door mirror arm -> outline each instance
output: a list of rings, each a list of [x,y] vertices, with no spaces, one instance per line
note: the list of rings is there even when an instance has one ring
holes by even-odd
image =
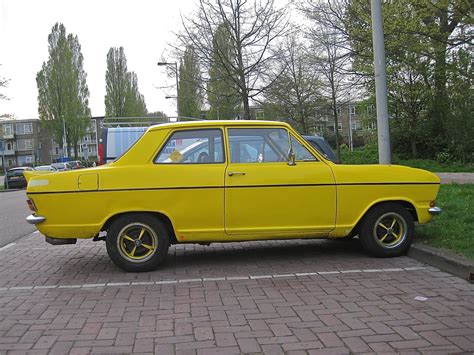
[[[288,165],[291,166],[295,166],[296,164],[296,156],[291,146],[288,153]]]

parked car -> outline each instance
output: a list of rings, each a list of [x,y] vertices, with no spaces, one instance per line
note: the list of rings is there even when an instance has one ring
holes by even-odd
[[[67,162],[60,162],[58,163],[53,163],[52,166],[53,167],[59,171],[71,170],[72,169],[71,165]]]
[[[34,168],[35,171],[39,171],[52,172],[58,171],[58,169],[51,165],[41,165],[43,166],[38,166]]]
[[[4,187],[5,189],[10,188],[25,188],[27,185],[27,180],[26,180],[24,175],[24,171],[29,171],[34,170],[30,167],[15,167],[17,168],[12,168],[8,170],[4,179]]]
[[[393,165],[337,165],[328,160],[286,123],[254,121],[200,121],[164,124],[151,127],[129,150],[113,163],[88,169],[34,177],[34,173],[25,173],[29,181],[27,191],[28,203],[33,213],[26,218],[28,222],[35,225],[50,244],[73,244],[79,238],[104,238],[109,256],[123,270],[135,272],[153,270],[164,261],[170,244],[223,242],[295,238],[342,238],[358,235],[364,249],[375,256],[390,257],[405,254],[413,239],[414,223],[426,224],[442,210],[434,205],[441,179],[428,171]]]
[[[79,160],[75,160],[73,161],[69,161],[68,163],[71,167],[71,169],[81,169],[85,167],[83,163]]]
[[[110,163],[119,157],[141,137],[147,129],[149,127],[120,127],[116,128],[103,128],[99,150],[99,160],[101,164]],[[328,159],[335,163],[339,163],[339,160],[326,140],[321,136],[303,135],[303,137],[316,149]]]
[[[316,149],[327,159],[328,159],[337,164],[341,163],[334,152],[331,147],[323,137],[317,135],[315,136],[307,135],[303,135],[303,138],[307,141]]]

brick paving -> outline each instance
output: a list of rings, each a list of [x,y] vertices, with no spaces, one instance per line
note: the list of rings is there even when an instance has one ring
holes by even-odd
[[[268,354],[427,353],[474,353],[474,285],[409,258],[377,259],[366,256],[356,242],[320,241],[281,241],[180,246],[172,247],[166,263],[160,270],[148,273],[123,273],[110,262],[103,243],[83,241],[74,246],[48,246],[38,233],[24,238],[6,250],[0,250],[0,354],[87,354],[94,353],[219,354],[264,353]]]

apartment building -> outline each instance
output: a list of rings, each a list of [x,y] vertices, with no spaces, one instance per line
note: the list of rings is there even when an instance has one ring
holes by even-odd
[[[316,108],[309,116],[306,121],[308,133],[313,134],[324,134],[328,132],[337,132],[342,136],[343,142],[350,146],[352,141],[353,145],[358,145],[363,144],[365,137],[376,129],[376,117],[374,105],[356,101],[358,102],[347,102],[337,105],[338,127],[335,126],[334,114],[330,105],[326,104]],[[253,118],[260,119],[277,120],[287,122],[291,124],[298,130],[302,127],[296,127],[294,122],[284,117],[276,116],[274,110],[268,110],[272,113],[267,112],[264,106],[251,106],[251,113]]]
[[[64,156],[60,145],[54,141],[49,131],[47,130],[39,119],[29,119],[25,120],[6,120],[0,121],[0,166],[8,168],[18,166],[32,166],[42,164],[49,164],[58,160]],[[95,158],[97,155],[97,128],[95,120],[91,120],[91,124],[82,140],[79,143],[78,159]],[[73,149],[68,156],[71,157],[75,155]]]
[[[26,120],[8,120],[0,121],[0,151],[0,161],[2,166],[11,167],[15,166],[34,165],[46,159],[44,152],[51,146],[51,141],[47,132],[42,131],[40,123],[38,119],[28,119]]]

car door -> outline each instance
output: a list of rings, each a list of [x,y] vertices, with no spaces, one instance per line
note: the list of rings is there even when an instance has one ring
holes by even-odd
[[[151,201],[155,201],[156,209],[167,215],[172,220],[178,240],[186,242],[208,240],[221,240],[224,233],[224,173],[226,168],[224,150],[222,129],[212,128],[201,129],[178,129],[172,132],[154,160],[154,164],[150,168],[149,173],[141,179],[150,179],[157,189],[151,192],[147,192],[147,196]]]
[[[236,235],[309,236],[325,235],[334,228],[336,211],[336,192],[333,175],[330,167],[325,163],[320,161],[295,137],[290,135],[286,128],[275,126],[269,127],[227,128],[228,163],[225,175],[225,230],[227,235]],[[294,165],[290,165],[287,158],[290,147],[296,154],[296,161]]]

